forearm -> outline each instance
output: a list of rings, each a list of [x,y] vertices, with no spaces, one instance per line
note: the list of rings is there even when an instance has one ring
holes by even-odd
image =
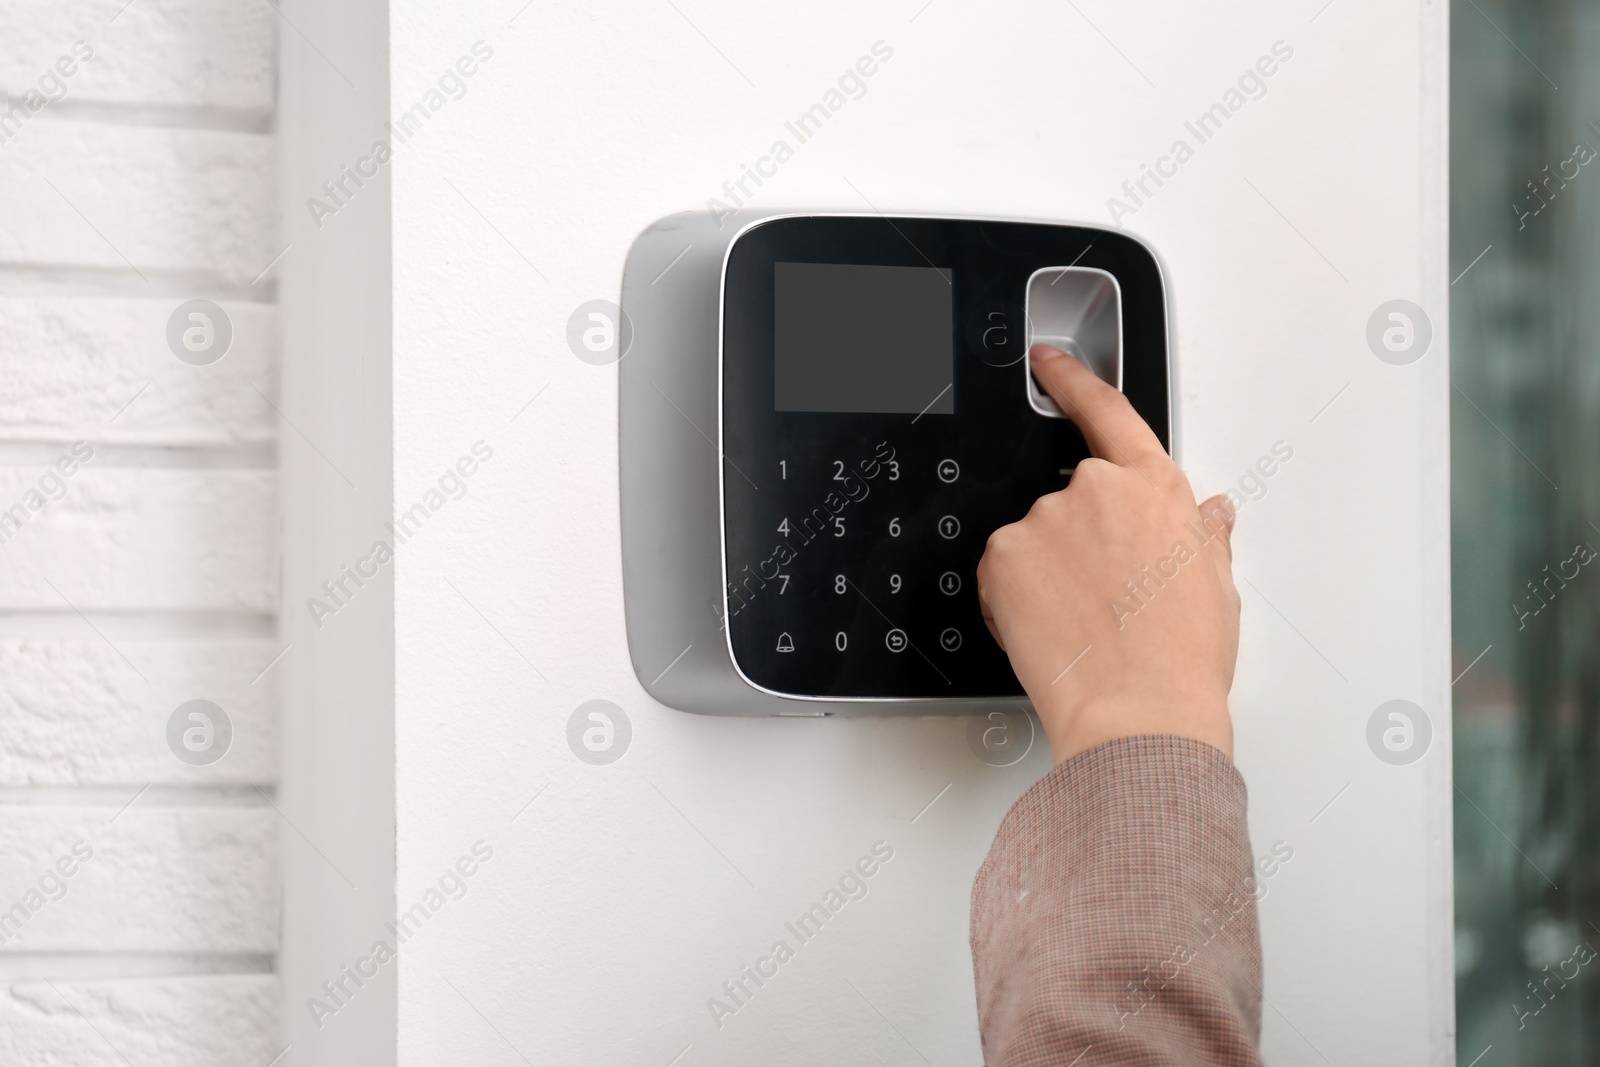
[[[1004,820],[973,888],[971,932],[982,1037],[989,1067],[1027,1067],[1075,1063],[1085,1067],[1101,1064],[1259,1065],[1261,960],[1243,782],[1225,754],[1199,741],[1171,736],[1141,736],[1104,743],[1061,764],[1025,794]]]

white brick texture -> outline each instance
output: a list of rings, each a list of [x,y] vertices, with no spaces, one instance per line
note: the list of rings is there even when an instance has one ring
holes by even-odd
[[[237,975],[188,978],[149,978],[117,981],[17,980],[9,983],[0,999],[0,1062],[31,1067],[122,1067],[152,1065],[164,1067],[263,1067],[283,1050],[275,1045],[279,995],[272,975]]]
[[[0,1063],[50,1067],[264,1067],[282,1052],[278,982],[281,852],[287,838],[304,845],[276,807],[280,644],[272,635],[278,604],[277,370],[280,327],[269,263],[278,254],[273,124],[278,8],[249,0],[11,0],[0,6],[0,446],[0,974]],[[217,363],[195,367],[168,348],[168,323],[178,305],[194,297],[217,301],[232,327],[232,345]],[[168,720],[180,705],[201,698],[223,708],[233,734],[223,758],[203,767],[181,760],[168,745]]]
[[[66,81],[66,100],[166,106],[271,109],[275,82],[273,40],[275,14],[272,5],[226,0],[120,0],[7,0],[0,43],[0,80],[15,98],[36,85],[42,74],[79,39],[94,49],[94,56]]]
[[[0,202],[8,206],[0,234],[0,260],[100,270],[209,272],[237,285],[249,285],[279,251],[270,244],[274,230],[272,138],[263,135],[225,131],[115,126],[35,117],[0,148]]]
[[[276,397],[277,310],[272,305],[218,301],[232,327],[232,344],[219,362],[197,367],[177,359],[167,343],[167,322],[183,300],[0,295],[0,380],[0,395],[6,398],[6,416],[0,427],[0,440],[97,441],[154,445],[225,445],[268,442],[274,438],[277,416],[267,398]]]
[[[0,806],[0,854],[7,858],[0,879],[0,952],[29,952],[270,953],[276,951],[278,906],[277,849],[281,817],[272,807],[161,807],[140,799],[119,814],[116,807],[68,807],[16,805]],[[72,875],[56,866],[66,856]],[[129,801],[138,788],[128,788]]]
[[[0,786],[266,784],[276,780],[276,720],[278,668],[262,674],[281,649],[269,640],[116,640],[115,647],[90,633],[85,640],[0,640]],[[210,700],[222,708],[232,724],[232,742],[223,758],[209,765],[197,766],[180,761],[167,745],[167,723],[177,706],[194,699]]]
[[[275,472],[257,470],[96,468],[92,460],[63,481],[66,489],[59,499],[49,500],[40,483],[54,468],[0,468],[0,559],[0,606],[26,610],[113,611],[235,610],[247,613],[275,610],[277,578]],[[39,511],[28,508],[42,498],[47,501]]]

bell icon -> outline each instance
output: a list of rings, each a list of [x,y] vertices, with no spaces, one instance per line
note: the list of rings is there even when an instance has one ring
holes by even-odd
[[[794,646],[791,634],[784,632],[779,635],[776,646],[776,651],[782,653],[786,653],[794,651]]]

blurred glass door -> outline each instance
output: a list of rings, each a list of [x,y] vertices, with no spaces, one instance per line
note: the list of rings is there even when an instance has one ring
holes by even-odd
[[[1600,1063],[1600,555],[1600,224],[1600,2],[1467,0],[1452,5],[1451,164],[1451,317],[1454,705],[1457,1062],[1464,1067]]]

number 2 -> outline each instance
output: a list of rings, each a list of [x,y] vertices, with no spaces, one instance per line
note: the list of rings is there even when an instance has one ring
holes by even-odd
[[[832,480],[837,481],[843,481],[845,476],[845,466],[842,461],[835,460],[834,463],[836,470]]]

